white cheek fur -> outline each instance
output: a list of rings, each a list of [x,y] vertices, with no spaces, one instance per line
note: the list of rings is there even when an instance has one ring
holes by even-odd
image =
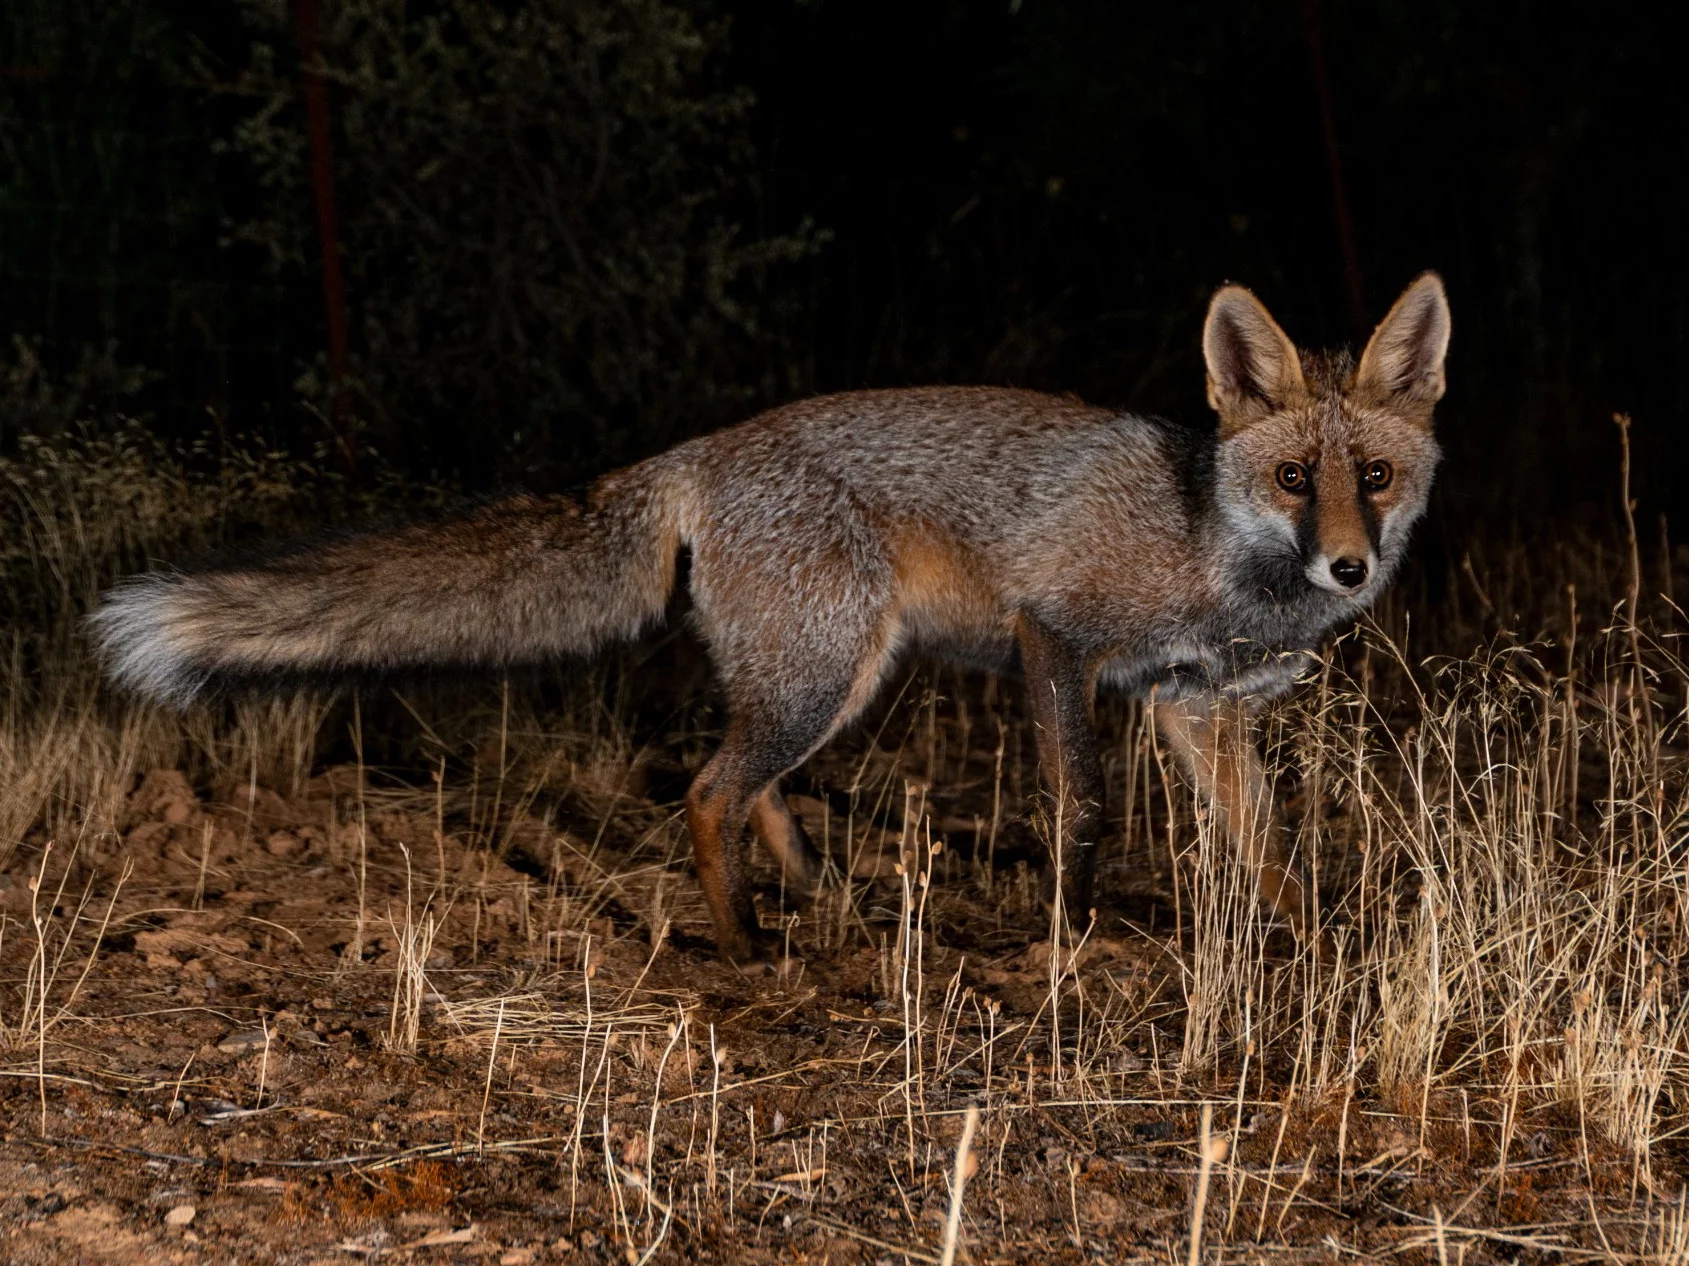
[[[1264,508],[1252,503],[1226,503],[1223,511],[1229,527],[1245,538],[1258,541],[1264,538],[1276,540],[1293,549],[1297,548],[1297,529],[1295,523],[1287,516],[1275,509]]]
[[[1382,518],[1379,529],[1379,552],[1384,559],[1393,561],[1405,547],[1414,526],[1422,516],[1425,502],[1425,494],[1419,493],[1411,497],[1400,499]]]

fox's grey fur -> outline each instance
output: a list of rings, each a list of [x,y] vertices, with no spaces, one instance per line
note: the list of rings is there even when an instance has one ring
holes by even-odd
[[[1441,387],[1449,318],[1440,283],[1428,273],[1402,296],[1359,362],[1299,354],[1249,292],[1231,286],[1216,294],[1203,339],[1218,435],[1027,391],[964,387],[856,392],[792,404],[602,478],[580,499],[519,497],[443,523],[353,538],[255,566],[146,575],[117,586],[92,621],[115,679],[136,690],[181,703],[221,675],[393,668],[421,664],[501,665],[591,651],[660,619],[686,549],[695,615],[731,706],[728,736],[687,799],[696,858],[724,953],[745,959],[760,937],[736,847],[747,819],[798,880],[812,879],[818,859],[779,798],[776,783],[865,706],[902,649],[912,645],[981,662],[1023,661],[1049,785],[1070,801],[1076,901],[1086,904],[1101,778],[1087,717],[1098,682],[1157,697],[1167,734],[1263,874],[1263,891],[1300,928],[1301,890],[1276,853],[1247,725],[1248,702],[1285,688],[1303,651],[1369,604],[1395,571],[1439,457],[1428,423]],[[1304,472],[1300,491],[1283,487],[1287,462]]]

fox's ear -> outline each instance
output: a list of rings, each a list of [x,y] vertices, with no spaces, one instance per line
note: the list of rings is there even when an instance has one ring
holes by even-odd
[[[1210,303],[1203,333],[1203,350],[1207,368],[1207,400],[1219,415],[1223,434],[1242,429],[1256,419],[1279,408],[1306,390],[1298,350],[1256,297],[1242,286],[1229,285],[1217,291]]]
[[[1379,324],[1361,357],[1355,380],[1357,390],[1427,410],[1445,393],[1444,364],[1450,337],[1450,313],[1443,283],[1437,273],[1425,272],[1408,287]]]

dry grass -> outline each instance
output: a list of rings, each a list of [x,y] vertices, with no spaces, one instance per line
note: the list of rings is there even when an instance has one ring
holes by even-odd
[[[258,1176],[222,1186],[207,1253],[311,1237],[351,1253],[495,1241],[511,1261],[611,1250],[618,1260],[1194,1260],[1252,1252],[1688,1261],[1681,1139],[1689,1097],[1683,965],[1689,926],[1686,620],[1670,599],[1669,548],[1579,539],[1470,557],[1439,602],[1408,589],[1330,650],[1317,677],[1263,717],[1262,735],[1301,865],[1316,879],[1337,953],[1318,961],[1262,917],[1246,874],[1163,757],[1147,706],[1104,702],[1112,843],[1096,922],[1064,942],[1031,869],[1042,848],[1029,729],[1012,691],[996,683],[913,671],[900,695],[805,769],[796,806],[832,860],[833,884],[800,908],[761,862],[765,920],[785,927],[802,969],[784,981],[745,981],[713,960],[673,801],[720,725],[686,648],[665,644],[536,684],[406,699],[420,722],[370,771],[360,722],[357,768],[321,769],[328,704],[312,697],[222,705],[178,718],[124,705],[96,687],[74,623],[102,582],[147,554],[215,540],[227,525],[194,478],[151,455],[100,449],[7,465],[7,575],[19,612],[0,728],[0,899],[0,1095],[15,1133],[90,1168],[121,1145],[192,1176],[194,1140],[237,1120],[249,1141],[221,1155]],[[129,1049],[181,1029],[204,1030],[163,1072]],[[286,1199],[261,1217],[238,1212],[265,1181]],[[163,1116],[123,1124],[157,1083]],[[202,982],[253,979],[236,1002]]]

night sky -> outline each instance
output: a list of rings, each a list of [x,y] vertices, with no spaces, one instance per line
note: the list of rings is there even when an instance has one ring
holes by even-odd
[[[1641,514],[1689,518],[1677,438],[1689,420],[1684,214],[1676,193],[1689,155],[1689,91],[1664,6],[1610,4],[1565,15],[1540,5],[1226,0],[1193,7],[1042,1],[989,3],[763,2],[678,7],[712,42],[691,80],[703,91],[749,94],[722,206],[743,239],[807,232],[812,249],[755,277],[755,332],[694,391],[680,368],[672,421],[650,426],[639,393],[557,406],[554,439],[516,472],[522,483],[559,483],[795,395],[856,387],[948,382],[1020,384],[1197,420],[1205,416],[1197,335],[1207,295],[1224,280],[1250,285],[1301,343],[1358,343],[1402,286],[1427,267],[1446,277],[1456,323],[1441,428],[1448,455],[1440,514],[1517,528],[1551,512],[1609,516],[1617,509],[1616,409],[1634,413]],[[292,403],[296,380],[326,340],[316,239],[279,267],[231,229],[285,198],[308,229],[307,186],[268,188],[230,156],[226,138],[251,109],[252,25],[199,6],[40,0],[0,18],[0,324],[32,345],[46,372],[69,376],[93,346],[147,371],[139,388],[89,406],[138,414],[169,435],[255,429],[300,449],[321,438],[322,417]],[[472,487],[513,477],[482,458],[490,428],[531,436],[534,424],[500,418],[523,405],[520,375],[507,393],[454,399],[450,382],[402,416],[427,469]],[[355,144],[341,144],[336,172],[354,235],[361,177]],[[331,89],[334,128],[346,125],[348,88]],[[357,356],[363,293],[347,294]],[[380,284],[401,294],[406,279],[384,264]],[[481,9],[569,8],[530,0]],[[643,212],[636,192],[616,214]]]

